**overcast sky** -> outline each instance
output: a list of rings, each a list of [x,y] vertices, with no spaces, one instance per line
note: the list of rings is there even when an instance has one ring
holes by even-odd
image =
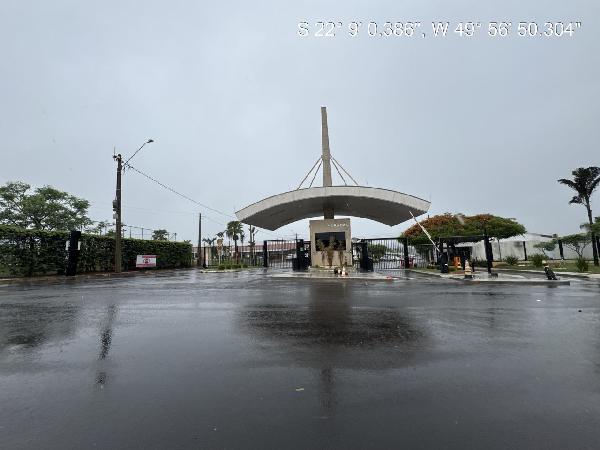
[[[516,218],[532,232],[567,234],[578,230],[585,217],[584,208],[567,204],[573,193],[555,182],[578,166],[600,165],[600,3],[596,0],[547,0],[294,1],[105,1],[101,2],[1,0],[0,5],[0,184],[17,179],[37,186],[48,184],[90,200],[93,220],[112,220],[115,174],[113,147],[128,157],[149,137],[155,140],[132,161],[136,167],[194,199],[227,214],[270,195],[294,189],[320,154],[320,106],[328,106],[331,152],[361,184],[405,192],[431,201],[430,215],[444,212],[489,213]],[[214,235],[231,218],[196,206],[131,171],[123,179],[124,223],[152,228],[164,228],[196,243],[198,211],[205,214],[204,235]],[[370,22],[419,20],[430,35],[431,21],[482,21],[481,35],[470,38],[387,38],[369,37],[301,38],[297,32],[297,22],[323,20]],[[572,38],[487,38],[487,22],[497,20],[518,21],[583,21]],[[390,227],[363,219],[353,222],[354,236],[395,236],[411,223]],[[278,230],[276,236],[308,235],[306,220]],[[593,205],[600,215],[600,194],[595,195]]]

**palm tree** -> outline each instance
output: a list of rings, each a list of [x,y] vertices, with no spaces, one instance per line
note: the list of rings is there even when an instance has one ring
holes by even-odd
[[[243,251],[244,245],[245,233],[242,226],[241,232],[239,236],[240,238],[242,249],[241,254],[242,264],[243,262]]]
[[[250,224],[249,229],[249,239],[250,251],[251,265],[255,264],[254,263],[254,252],[255,240],[255,236],[257,232],[257,228]]]
[[[600,167],[591,166],[586,168],[582,167],[572,171],[573,179],[559,179],[558,182],[567,186],[574,190],[577,194],[571,199],[570,204],[581,204],[585,206],[587,211],[589,228],[591,232],[594,263],[595,267],[599,265],[598,252],[596,238],[596,234],[594,230],[590,200],[592,194],[600,182]]]
[[[203,242],[209,245],[207,246],[212,246],[216,240],[216,238],[206,238],[202,239],[202,243]]]
[[[203,242],[209,246],[210,251],[210,255],[211,259],[213,257],[216,250],[214,246],[214,244],[217,238],[216,237],[214,238],[206,238],[202,239],[202,243]]]
[[[223,240],[224,232],[218,232],[217,234],[216,232],[217,242],[220,246],[220,250],[218,251],[219,263],[220,264],[223,251],[222,248],[223,248],[222,244]]]
[[[237,242],[243,232],[243,227],[241,222],[237,221],[230,221],[227,225],[225,232],[226,236],[234,241],[235,254],[237,259],[238,249]]]

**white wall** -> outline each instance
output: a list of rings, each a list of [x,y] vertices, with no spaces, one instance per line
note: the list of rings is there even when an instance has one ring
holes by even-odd
[[[546,242],[550,240],[541,238],[523,241],[507,240],[500,240],[500,244],[496,241],[491,241],[494,259],[497,261],[505,258],[510,255],[516,257],[520,260],[524,260],[523,242],[525,242],[528,257],[538,253],[542,254],[542,250],[534,247],[537,243]],[[472,244],[472,257],[476,259],[485,260],[485,251],[483,241]],[[564,255],[565,259],[577,259],[577,254],[573,251],[563,244]],[[554,251],[545,251],[548,259],[560,259],[560,252],[557,244]],[[591,243],[584,249],[584,257],[590,260],[594,257]]]

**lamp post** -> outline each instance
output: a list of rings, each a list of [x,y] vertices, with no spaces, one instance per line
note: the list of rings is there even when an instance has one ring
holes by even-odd
[[[113,205],[114,217],[116,222],[115,243],[115,264],[114,262],[115,273],[120,273],[122,270],[122,221],[121,194],[122,196],[121,182],[123,165],[125,165],[147,144],[154,142],[152,139],[147,139],[136,151],[136,152],[123,163],[121,154],[113,155],[113,159],[117,162],[117,170],[116,193],[115,200],[113,200]]]

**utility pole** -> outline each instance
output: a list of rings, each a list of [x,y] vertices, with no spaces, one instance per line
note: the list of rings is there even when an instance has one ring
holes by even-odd
[[[200,266],[201,252],[201,246],[202,242],[201,237],[201,222],[202,218],[201,213],[199,213],[198,232],[198,238],[197,257],[197,266]]]
[[[112,157],[117,161],[116,197],[113,203],[114,216],[116,221],[115,244],[115,263],[114,265],[115,273],[120,273],[122,270],[121,262],[122,258],[121,241],[122,237],[121,232],[122,227],[121,220],[121,186],[122,164],[122,158],[121,154]]]
[[[121,262],[122,258],[122,248],[121,244],[122,236],[122,226],[121,222],[122,218],[121,211],[121,178],[123,165],[122,156],[120,153],[116,155],[113,155],[113,159],[117,161],[117,174],[116,193],[116,197],[113,201],[113,209],[115,213],[114,216],[116,221],[115,244],[115,272],[119,274],[122,270],[122,266]],[[147,144],[154,142],[152,139],[149,139],[141,145],[125,162],[125,165],[128,166],[128,162]]]

